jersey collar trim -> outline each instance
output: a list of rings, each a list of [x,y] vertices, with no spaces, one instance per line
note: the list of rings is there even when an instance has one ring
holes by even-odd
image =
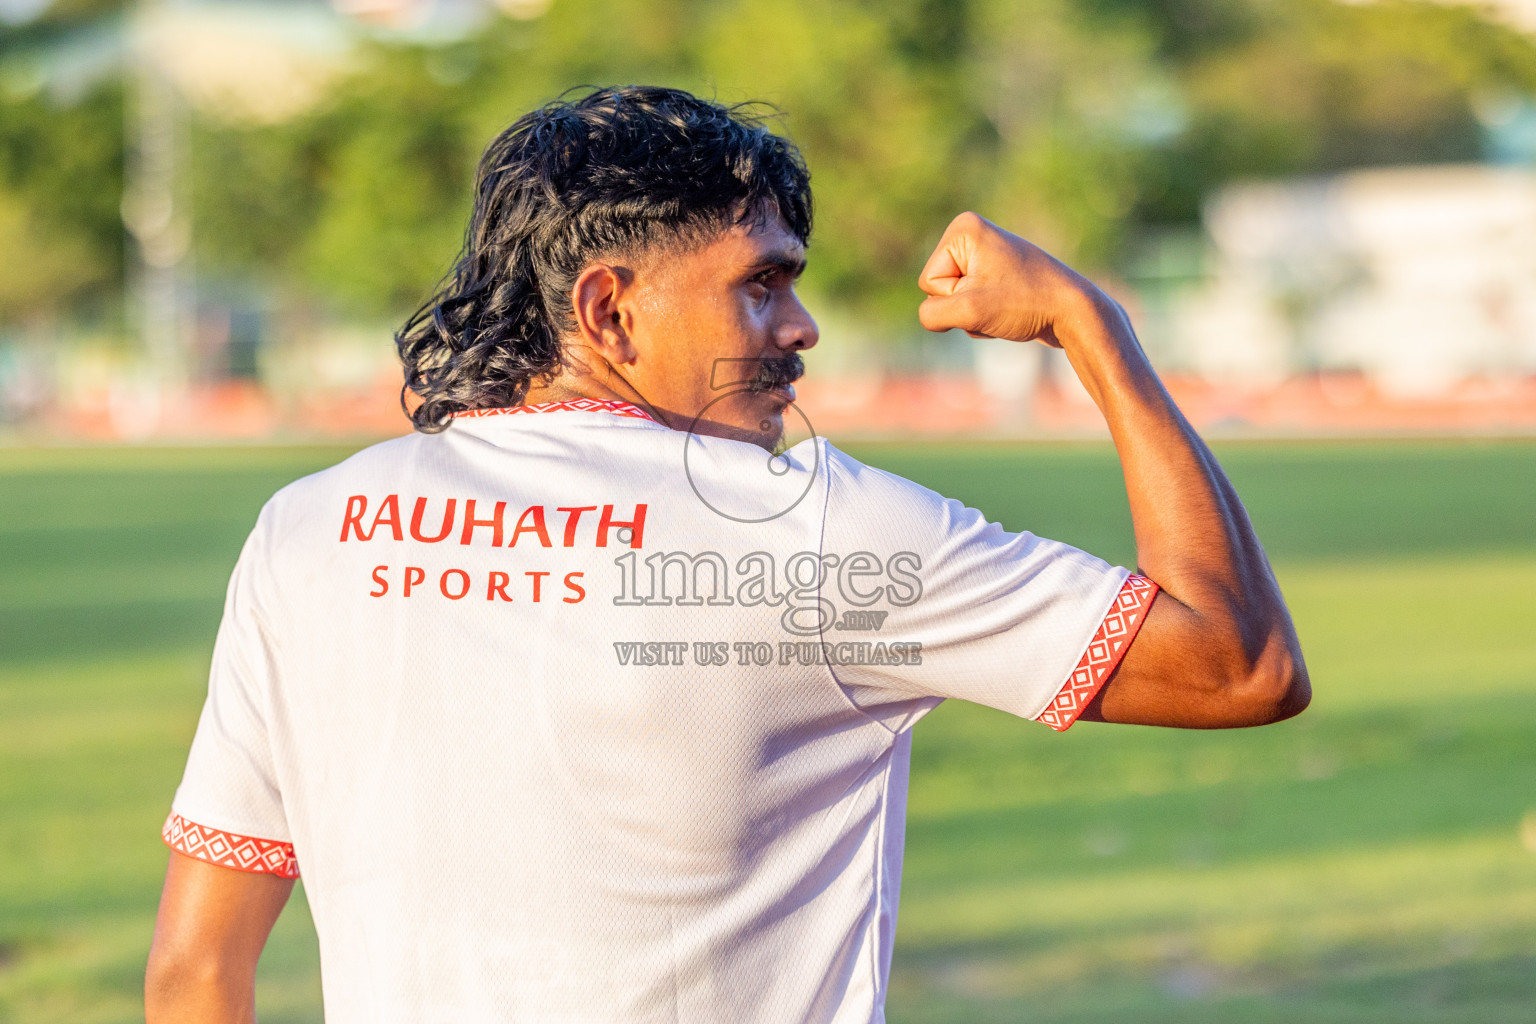
[[[517,415],[562,412],[603,412],[622,417],[657,422],[650,414],[633,403],[617,400],[584,399],[497,408],[464,410],[454,414],[454,418],[480,418],[504,415]]]

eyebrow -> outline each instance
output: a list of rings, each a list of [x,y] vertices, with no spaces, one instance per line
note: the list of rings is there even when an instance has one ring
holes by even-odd
[[[797,279],[806,268],[807,264],[803,255],[796,256],[784,251],[780,251],[767,254],[755,261],[747,270],[747,277],[755,276],[766,270],[777,270]]]

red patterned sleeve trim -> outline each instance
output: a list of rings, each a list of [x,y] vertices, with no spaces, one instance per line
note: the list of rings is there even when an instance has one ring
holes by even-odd
[[[167,819],[162,830],[162,838],[171,849],[188,856],[216,865],[246,872],[272,874],[286,878],[299,878],[298,865],[292,843],[240,835],[202,826],[173,813]]]
[[[1131,575],[1123,585],[1104,620],[1090,641],[1082,657],[1055,698],[1036,719],[1057,731],[1065,731],[1074,723],[1117,667],[1145,620],[1147,611],[1159,589],[1156,583],[1144,576]]]

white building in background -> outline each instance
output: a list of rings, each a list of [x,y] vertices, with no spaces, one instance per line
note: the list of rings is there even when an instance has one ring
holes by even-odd
[[[1448,3],[1460,3],[1479,7],[1495,19],[1527,32],[1536,32],[1536,0],[1441,0]]]
[[[1177,305],[1172,325],[1184,366],[1227,384],[1262,386],[1302,370],[1360,370],[1390,395],[1407,397],[1440,394],[1464,379],[1536,374],[1536,171],[1523,168],[1471,165],[1395,168],[1352,172],[1322,180],[1229,186],[1207,204],[1204,221],[1213,245],[1212,277]]]

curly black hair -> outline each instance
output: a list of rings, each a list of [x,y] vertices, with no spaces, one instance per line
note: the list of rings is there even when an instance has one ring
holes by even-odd
[[[408,319],[395,338],[406,376],[400,400],[418,431],[442,431],[458,411],[518,405],[534,381],[551,379],[561,367],[561,337],[574,329],[571,294],[576,278],[592,261],[634,255],[657,247],[702,245],[733,225],[777,216],[804,243],[810,239],[812,212],[809,172],[794,143],[767,130],[758,104],[723,106],[671,88],[627,86],[598,89],[567,97],[521,117],[489,144],[477,168],[474,207],[462,252],[435,294]],[[405,402],[408,390],[422,399],[413,412]]]

